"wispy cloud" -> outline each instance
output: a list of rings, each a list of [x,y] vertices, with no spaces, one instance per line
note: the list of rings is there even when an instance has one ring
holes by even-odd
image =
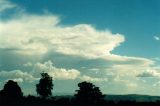
[[[8,0],[0,0],[0,12],[2,12],[8,9],[11,9],[17,7],[17,5],[12,3]]]
[[[79,78],[83,81],[85,81],[98,82],[103,82],[103,81],[107,82],[109,80],[106,78],[98,78],[92,77],[85,75],[84,75]]]
[[[155,58],[150,58],[156,61],[160,61],[160,58],[158,57],[153,57]]]
[[[32,75],[28,73],[21,70],[14,70],[10,71],[0,71],[0,77],[6,80],[10,79],[20,82],[27,81],[31,82],[36,80],[39,78],[36,78]]]
[[[158,41],[160,40],[160,37],[156,36],[154,36],[154,39]]]

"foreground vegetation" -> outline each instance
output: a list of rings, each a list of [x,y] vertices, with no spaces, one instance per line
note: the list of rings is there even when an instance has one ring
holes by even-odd
[[[143,106],[143,105],[147,106],[154,105],[160,105],[160,101],[150,102],[145,102],[127,101],[114,101],[108,100],[103,97],[105,97],[100,90],[99,87],[97,87],[91,83],[85,81],[78,84],[79,89],[75,91],[75,95],[71,97],[67,96],[66,97],[60,96],[62,97],[56,97],[52,96],[53,84],[52,77],[51,77],[46,73],[41,73],[41,78],[38,84],[36,84],[36,91],[39,96],[33,96],[31,95],[27,96],[23,96],[23,93],[17,82],[10,80],[5,84],[3,88],[0,92],[0,106],[110,106],[125,105],[134,106],[139,105]]]
[[[39,97],[29,96],[21,98],[15,98],[9,97],[11,98],[5,97],[0,97],[0,106],[122,106],[120,105],[125,106],[123,105],[132,106],[152,106],[150,105],[159,106],[160,104],[160,102],[159,101],[155,102],[144,102],[128,101],[121,101],[115,102],[117,101],[100,100],[96,102],[95,101],[89,102],[91,101],[81,102],[76,102],[78,101],[74,98],[63,97],[57,98],[53,98],[43,99]]]

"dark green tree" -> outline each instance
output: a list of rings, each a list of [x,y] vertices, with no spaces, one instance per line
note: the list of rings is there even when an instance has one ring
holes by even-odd
[[[41,73],[41,79],[40,79],[38,84],[36,84],[36,88],[37,94],[41,96],[43,98],[45,98],[52,95],[53,84],[52,81],[52,77],[47,74],[49,73],[43,73],[45,72]]]
[[[13,81],[14,80],[9,80],[4,86],[4,88],[0,91],[0,95],[6,97],[14,97],[18,98],[23,96],[23,92],[22,92],[20,87],[17,82]]]
[[[83,81],[85,82],[82,82],[78,84],[79,90],[76,90],[75,99],[81,103],[90,103],[93,102],[91,103],[97,102],[97,101],[102,99],[104,96],[100,90],[99,87],[97,87],[91,83],[89,82]]]

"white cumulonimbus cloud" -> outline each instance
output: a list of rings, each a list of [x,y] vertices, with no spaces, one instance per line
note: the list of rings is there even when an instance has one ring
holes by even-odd
[[[22,16],[20,17],[13,17],[12,19],[5,21],[0,21],[0,49],[8,49],[13,51],[17,53],[20,53],[24,55],[41,55],[49,52],[50,51],[67,55],[76,56],[87,58],[93,58],[91,59],[99,58],[104,59],[109,61],[113,61],[132,62],[137,61],[142,63],[143,64],[151,64],[154,62],[148,59],[137,57],[132,57],[116,55],[111,53],[115,48],[125,41],[124,35],[120,34],[114,34],[109,31],[96,30],[92,25],[85,24],[81,24],[72,26],[63,26],[59,25],[60,21],[60,18],[54,15],[49,14],[40,16],[38,15],[30,15],[22,14]]]
[[[121,62],[120,66],[118,63],[112,65],[110,70],[122,70],[115,73],[129,72],[129,70],[134,70],[134,68],[138,66],[141,67],[149,67],[154,64],[154,61],[145,58],[139,57],[132,57],[116,55],[111,53],[115,48],[125,41],[124,35],[120,34],[114,34],[109,31],[99,30],[95,29],[92,25],[84,24],[75,25],[71,26],[63,26],[59,25],[60,21],[60,18],[56,16],[51,14],[41,15],[35,15],[23,14],[19,17],[14,17],[8,20],[0,20],[0,49],[7,49],[13,52],[18,53],[29,56],[40,55],[42,58],[44,53],[53,52],[60,53],[66,55],[81,57],[91,59],[95,59],[99,58],[110,62],[111,61]],[[60,69],[50,65],[51,70],[44,65],[48,64],[53,65],[49,62],[42,65],[41,63],[37,63],[37,66],[43,66],[45,71],[49,72],[54,78],[61,79],[75,79],[81,73],[75,69],[68,70],[64,69]],[[33,66],[29,63],[24,66]],[[85,79],[89,79],[89,77],[85,77]],[[140,69],[136,69],[140,71]]]
[[[64,27],[58,25],[58,24],[60,20],[59,18],[53,15],[45,15],[41,16],[35,15],[24,15],[19,18],[13,18],[12,20],[4,21],[0,21],[0,38],[1,36],[0,43],[1,44],[0,48],[14,48],[16,52],[26,54],[42,54],[47,52],[50,50],[61,53],[69,55],[75,55],[84,57],[89,58],[97,58],[110,53],[114,48],[120,45],[120,43],[124,42],[124,38],[123,35],[119,34],[114,34],[109,31],[102,31],[96,30],[93,26],[86,24],[81,24],[73,26],[67,27],[68,26]]]
[[[124,35],[117,33],[113,33],[107,30],[98,30],[91,25],[87,24],[82,24],[67,26],[60,25],[60,18],[53,14],[33,15],[23,13],[18,16],[14,16],[7,20],[0,20],[0,50],[10,50],[7,52],[13,52],[17,54],[21,54],[23,56],[30,56],[34,58],[35,54],[41,57],[47,53],[51,52],[54,53],[58,53],[71,56],[82,57],[88,59],[102,59],[108,62],[113,63],[105,69],[107,70],[97,70],[98,72],[105,71],[108,73],[114,73],[110,76],[111,78],[106,74],[106,78],[92,77],[88,75],[83,75],[79,70],[75,69],[71,69],[59,68],[55,67],[52,61],[47,61],[43,63],[38,62],[33,64],[29,63],[24,64],[24,67],[34,67],[31,72],[27,72],[18,70],[8,71],[1,71],[0,76],[4,78],[10,78],[20,82],[25,81],[32,81],[37,80],[38,76],[41,72],[46,72],[50,74],[54,79],[61,80],[73,80],[77,79],[96,82],[103,81],[114,83],[118,83],[125,84],[128,88],[128,89],[137,87],[139,82],[137,76],[143,76],[150,75],[142,72],[145,70],[150,69],[157,73],[153,66],[155,61],[146,58],[140,57],[136,57],[124,56],[118,55],[111,53],[115,48],[121,45],[125,40]],[[6,0],[0,1],[0,13],[1,12],[7,10],[7,9],[16,7],[16,5],[12,4]],[[157,40],[159,40],[158,36],[153,37]],[[67,59],[63,61],[67,61],[68,57]],[[7,4],[5,5],[1,5],[2,4]]]

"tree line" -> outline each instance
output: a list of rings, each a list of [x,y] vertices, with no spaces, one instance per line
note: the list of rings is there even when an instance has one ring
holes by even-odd
[[[99,87],[98,87],[93,84],[85,81],[78,83],[79,90],[75,90],[75,94],[71,98],[67,96],[68,97],[64,97],[62,96],[58,97],[52,96],[52,92],[54,85],[52,79],[52,77],[46,73],[42,72],[44,73],[41,73],[41,77],[38,84],[36,84],[36,91],[38,95],[38,96],[29,95],[27,96],[23,96],[23,93],[18,83],[12,80],[8,80],[4,86],[2,90],[0,90],[0,106],[115,106],[124,105],[135,106],[139,105],[144,106],[152,106],[150,105],[158,106],[160,105],[160,101],[152,102],[145,102],[127,101],[111,101],[104,99],[105,95],[100,91]]]
[[[99,101],[103,99],[104,96],[100,90],[98,86],[97,88],[94,84],[85,81],[78,84],[79,89],[75,91],[74,98],[74,102],[79,103],[77,104],[88,103],[94,103]],[[53,86],[54,86],[52,78],[48,73],[43,73],[45,72],[41,73],[41,77],[38,84],[36,84],[36,91],[39,96],[39,99],[44,100],[49,100],[53,99],[52,94]],[[21,89],[17,82],[16,82],[12,80],[8,80],[1,91],[0,92],[0,98],[1,100],[5,98],[10,99],[10,98],[13,99],[13,98],[22,99],[24,97]],[[29,95],[28,98],[34,98],[34,96]]]

